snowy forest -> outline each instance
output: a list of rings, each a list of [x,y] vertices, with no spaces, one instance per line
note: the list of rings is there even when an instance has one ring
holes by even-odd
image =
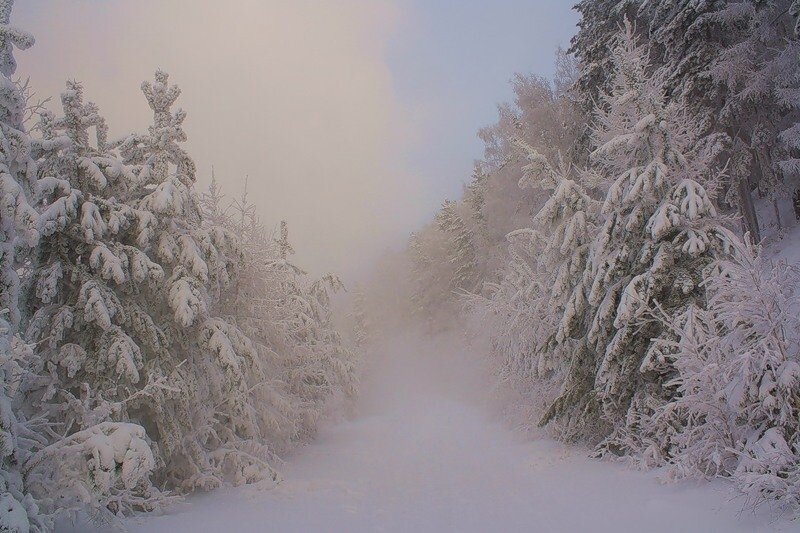
[[[66,80],[60,95],[43,95],[16,71],[35,37],[12,23],[13,0],[0,0],[0,530],[19,533],[113,528],[185,530],[456,531],[433,480],[421,490],[406,476],[441,477],[442,486],[492,484],[484,478],[447,478],[437,456],[471,460],[463,441],[479,446],[476,463],[502,464],[490,434],[515,431],[505,444],[522,462],[533,461],[516,447],[532,445],[553,464],[569,459],[600,492],[618,469],[655,473],[674,488],[701,481],[699,496],[684,494],[702,507],[711,485],[733,504],[694,524],[695,530],[726,530],[743,507],[765,520],[759,530],[797,527],[800,488],[800,0],[581,0],[574,9],[580,17],[574,37],[553,56],[555,76],[517,73],[510,82],[514,100],[498,105],[496,122],[477,131],[484,149],[458,198],[447,199],[425,224],[346,284],[335,274],[313,275],[295,260],[291,223],[273,220],[248,194],[248,184],[229,194],[213,169],[199,168],[188,150],[179,83],[161,69],[141,84],[141,99],[152,110],[146,130],[126,134],[107,122],[81,81]],[[543,516],[491,519],[467,511],[473,495],[485,505],[527,506],[532,481],[519,479],[505,492],[453,492],[472,521],[465,530],[582,531],[581,522],[545,523]],[[231,487],[254,486],[260,506],[238,530],[232,510],[225,521],[193,525],[173,509],[216,493],[229,500],[203,500],[212,514],[241,501]],[[492,412],[439,443],[462,407],[441,407],[451,395],[485,398]],[[423,510],[415,523],[382,508],[366,525],[348,520],[389,501]],[[318,522],[288,522],[278,497],[306,499],[319,490],[325,498],[295,511]],[[681,499],[637,512],[659,532]],[[649,505],[669,489],[637,476],[619,494],[647,492]],[[335,445],[362,459],[325,475]],[[393,393],[386,426],[363,426]],[[597,523],[595,531],[629,531],[637,522]],[[138,517],[161,516],[178,522],[131,522]],[[404,418],[426,395],[418,414],[442,418]],[[303,475],[311,475],[307,489],[296,488]],[[336,478],[358,480],[355,490]],[[565,476],[548,470],[548,483]]]

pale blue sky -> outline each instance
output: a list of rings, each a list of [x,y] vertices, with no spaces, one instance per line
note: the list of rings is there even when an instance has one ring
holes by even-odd
[[[158,67],[165,68],[184,91],[179,104],[187,110],[188,149],[198,164],[198,188],[207,187],[212,164],[226,191],[233,196],[243,190],[244,176],[250,175],[249,192],[269,227],[287,218],[300,261],[314,270],[353,271],[389,247],[401,244],[410,232],[429,219],[445,197],[456,198],[482,148],[476,130],[495,121],[497,104],[510,98],[509,81],[515,72],[551,75],[557,46],[568,46],[578,18],[567,0],[92,0],[18,0],[13,22],[35,34],[36,47],[17,54],[21,75],[29,75],[40,94],[57,96],[68,78],[84,82],[87,96],[97,103],[109,122],[112,136],[146,128],[151,115],[138,87]]]
[[[552,76],[557,46],[567,48],[578,18],[570,0],[401,0],[410,17],[390,43],[389,63],[400,99],[422,125],[423,137],[407,155],[411,168],[431,181],[431,194],[439,201],[446,196],[454,197],[460,193],[460,184],[470,177],[473,160],[481,155],[482,146],[476,135],[479,128],[495,121],[497,104],[512,99],[509,81],[515,72]]]

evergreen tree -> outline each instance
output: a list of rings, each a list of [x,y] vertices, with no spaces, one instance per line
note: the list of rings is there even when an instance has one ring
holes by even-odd
[[[230,209],[231,206],[224,204],[224,195],[220,186],[217,181],[213,165],[212,167],[211,182],[208,191],[201,194],[199,202],[203,220],[215,226],[230,227],[232,224]],[[246,193],[246,183],[245,185],[245,195]]]
[[[455,267],[448,260],[449,240],[446,234],[438,230],[438,226],[430,225],[421,232],[412,234],[409,240],[407,252],[410,263],[409,281],[411,289],[410,299],[412,307],[412,314],[426,323],[429,328],[435,327],[438,317],[453,300],[453,296],[450,285]]]
[[[50,421],[51,443],[37,454],[28,474],[48,511],[73,510],[86,506],[96,513],[154,509],[163,503],[162,495],[150,484],[150,473],[156,466],[144,428],[130,423],[130,411],[164,382],[153,383],[144,368],[145,362],[168,348],[165,334],[149,321],[138,300],[163,278],[163,270],[133,244],[138,213],[124,202],[135,176],[106,145],[107,128],[95,105],[84,102],[82,85],[71,81],[62,95],[63,117],[56,119],[50,112],[42,113],[40,129],[43,138],[36,141],[32,152],[39,160],[40,181],[62,183],[61,189],[70,190],[69,203],[57,231],[44,231],[34,259],[25,306],[28,338],[35,340],[48,373],[31,389],[28,408],[45,413]],[[124,434],[130,447],[122,450],[118,460],[92,467],[88,458],[80,450],[86,440],[119,437]],[[136,475],[120,476],[118,471],[128,449],[130,465],[139,460]],[[90,131],[95,132],[95,143],[90,142]],[[60,487],[57,499],[53,493],[53,487]]]
[[[798,187],[796,126],[798,122],[798,37],[796,31],[798,16],[793,0],[709,2],[666,1],[660,2],[586,0],[577,6],[583,17],[571,50],[582,60],[580,84],[587,105],[597,101],[599,90],[610,85],[612,69],[607,68],[611,50],[608,45],[625,15],[635,21],[639,34],[647,37],[651,69],[663,78],[666,91],[671,97],[682,99],[701,131],[696,140],[700,147],[716,156],[718,165],[728,164],[724,200],[741,214],[745,230],[759,240],[761,230],[752,195],[754,191],[772,201],[778,224],[782,224],[779,206]]]
[[[611,89],[611,73],[614,67],[612,55],[618,32],[626,19],[637,22],[642,4],[648,4],[642,0],[580,0],[574,8],[580,15],[577,34],[572,38],[570,50],[580,61],[580,74],[577,81],[577,87],[584,96],[585,111],[590,112],[602,93]],[[640,31],[646,31],[647,25],[633,24]]]
[[[11,79],[17,67],[13,55],[14,47],[24,50],[33,45],[34,40],[31,35],[10,25],[13,0],[0,1],[0,91],[3,96],[0,103],[0,203],[0,529],[22,532],[43,530],[46,524],[40,516],[37,504],[23,478],[23,468],[29,456],[40,443],[37,431],[28,424],[21,412],[21,403],[24,392],[21,382],[37,363],[31,350],[18,335],[20,286],[19,269],[26,250],[37,243],[42,222],[35,209],[41,185],[36,180],[36,166],[30,154],[31,141],[24,127],[25,99],[19,88]]]
[[[0,189],[2,204],[2,218],[0,246],[0,307],[6,315],[6,320],[16,327],[20,318],[18,306],[20,283],[17,271],[17,246],[33,247],[37,242],[39,234],[38,219],[35,207],[39,184],[36,180],[35,163],[30,156],[30,139],[24,128],[25,100],[18,87],[11,79],[17,66],[12,53],[15,46],[24,50],[33,45],[34,40],[31,35],[10,25],[10,16],[14,1],[4,0],[0,5],[0,81],[5,96],[2,107],[2,157]]]
[[[155,391],[141,416],[158,428],[159,448],[165,462],[160,475],[172,486],[185,490],[214,488],[224,481],[254,481],[253,476],[274,476],[261,450],[252,450],[256,423],[248,407],[249,395],[246,374],[247,364],[258,356],[253,344],[238,327],[216,314],[216,308],[241,258],[241,252],[232,233],[221,226],[202,223],[198,198],[194,190],[195,164],[179,144],[187,139],[182,125],[186,115],[182,110],[171,111],[181,91],[169,83],[168,74],[158,71],[154,82],[144,82],[142,89],[154,114],[154,121],[147,134],[132,134],[117,143],[124,162],[135,169],[138,186],[132,195],[133,206],[139,212],[137,244],[164,269],[163,282],[147,310],[153,322],[166,333],[169,344],[168,353],[147,363],[148,373],[156,379],[166,379],[171,387]]]
[[[625,440],[634,432],[642,417],[651,415],[653,406],[671,397],[675,390],[667,384],[674,373],[670,360],[658,351],[663,330],[651,317],[656,306],[670,317],[680,313],[687,305],[702,298],[702,271],[726,245],[731,234],[719,223],[709,195],[703,185],[716,182],[709,161],[691,152],[695,131],[678,102],[666,102],[660,81],[649,73],[646,51],[637,44],[629,22],[615,49],[615,73],[612,92],[603,95],[603,104],[597,113],[593,158],[601,175],[607,176],[607,192],[602,211],[604,222],[592,246],[585,275],[587,281],[576,289],[587,292],[576,300],[585,301],[587,353],[596,354],[595,362],[582,361],[597,373],[586,373],[584,368],[572,368],[582,379],[567,379],[562,395],[588,407],[596,397],[603,416],[617,429],[606,442],[606,447],[616,452],[637,446]],[[583,399],[574,398],[573,388],[583,391]],[[563,401],[557,407],[564,412]]]
[[[473,171],[472,178],[466,189],[466,199],[472,210],[472,217],[480,229],[485,231],[486,219],[483,210],[485,205],[487,181],[488,175],[483,172],[477,163]]]
[[[487,310],[492,316],[492,338],[494,350],[502,357],[502,376],[521,389],[537,389],[536,406],[540,411],[544,404],[552,402],[562,374],[574,349],[569,330],[580,311],[581,302],[572,300],[582,293],[573,290],[585,268],[592,226],[593,202],[575,178],[573,169],[563,161],[556,171],[544,156],[519,138],[516,143],[528,160],[519,187],[541,186],[552,190],[550,198],[532,220],[532,227],[514,231],[508,235],[510,258],[499,283],[490,285],[490,298],[470,298],[473,308]]]
[[[714,80],[723,85],[729,96],[721,110],[721,116],[729,125],[729,129],[738,128],[733,140],[744,146],[749,154],[749,172],[756,177],[760,196],[769,198],[773,204],[778,225],[783,226],[778,202],[800,189],[800,106],[800,36],[797,31],[800,17],[796,3],[790,0],[768,2],[747,1],[731,4],[713,15],[714,19],[724,22],[725,27],[733,30],[727,36],[735,42],[723,50],[711,70]]]
[[[691,306],[676,320],[663,323],[674,333],[675,340],[668,347],[673,354],[677,371],[674,381],[678,393],[673,400],[659,408],[653,420],[665,419],[671,422],[668,432],[656,425],[654,435],[672,444],[669,458],[671,474],[676,478],[730,476],[753,503],[772,498],[794,506],[800,502],[800,356],[798,352],[800,323],[794,310],[798,304],[797,286],[800,279],[797,270],[783,262],[774,262],[764,257],[756,247],[739,243],[731,257],[716,263],[707,278],[707,302],[705,306]]]
[[[449,286],[452,291],[474,291],[477,285],[478,277],[476,255],[473,235],[461,217],[457,212],[455,203],[447,200],[443,203],[441,210],[436,214],[437,227],[447,236],[448,246],[446,261],[453,265],[454,271],[449,281]]]
[[[370,327],[367,308],[367,298],[363,287],[357,285],[353,292],[353,308],[352,317],[354,321],[353,328],[353,339],[356,349],[360,350],[364,350],[370,339]]]
[[[336,276],[328,275],[317,281],[309,281],[306,273],[292,262],[293,248],[290,242],[287,222],[281,220],[276,238],[269,236],[259,219],[255,205],[248,200],[246,183],[242,195],[227,207],[221,205],[222,194],[212,179],[212,191],[205,196],[205,210],[210,213],[225,213],[225,226],[240,237],[242,260],[220,306],[220,312],[244,332],[254,345],[259,357],[249,362],[245,376],[250,390],[252,415],[258,422],[259,438],[273,453],[285,451],[294,444],[312,437],[324,412],[333,402],[352,397],[356,391],[354,354],[345,348],[339,335],[333,326],[329,291],[336,292],[343,287]]]

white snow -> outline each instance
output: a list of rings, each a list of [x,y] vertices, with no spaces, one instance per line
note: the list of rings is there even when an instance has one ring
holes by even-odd
[[[131,519],[127,524],[132,532],[258,532],[461,531],[629,532],[638,531],[725,532],[796,531],[798,526],[777,517],[766,508],[755,514],[741,511],[743,503],[724,482],[660,484],[657,473],[636,471],[619,464],[587,459],[587,450],[513,432],[497,416],[486,384],[490,382],[474,354],[481,351],[450,335],[427,340],[417,332],[405,332],[372,355],[358,402],[350,419],[324,428],[316,441],[287,458],[280,484],[223,489],[192,498],[166,515]]]

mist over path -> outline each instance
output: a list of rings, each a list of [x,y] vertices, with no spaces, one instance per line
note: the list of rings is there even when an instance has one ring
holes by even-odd
[[[541,531],[545,532],[598,531],[641,531],[644,523],[649,531],[709,531],[730,532],[792,530],[789,524],[770,522],[769,517],[740,512],[742,505],[723,484],[699,484],[661,485],[653,473],[635,472],[622,466],[586,459],[586,450],[556,443],[548,439],[531,440],[509,430],[488,408],[488,378],[472,348],[455,335],[428,339],[415,332],[405,332],[378,349],[369,362],[359,401],[350,420],[325,428],[314,443],[294,453],[283,470],[284,481],[274,488],[242,487],[196,497],[170,515],[129,521],[131,531],[165,532],[360,531],[414,532],[431,531]]]

